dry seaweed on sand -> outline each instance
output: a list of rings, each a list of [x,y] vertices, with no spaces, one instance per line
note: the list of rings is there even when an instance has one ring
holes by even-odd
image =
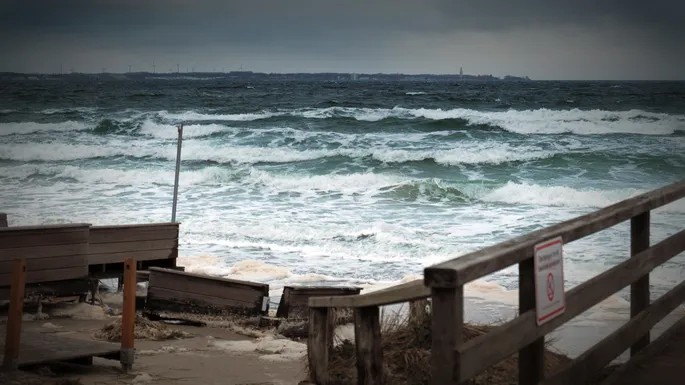
[[[430,306],[411,309],[414,317],[403,316],[398,312],[382,318],[382,347],[384,366],[384,374],[388,383],[399,385],[421,385],[430,383],[431,363],[430,357],[431,341],[431,327]],[[329,372],[333,384],[340,385],[355,384],[357,375],[356,370],[356,354],[354,341],[345,340],[336,345],[330,359]],[[518,363],[517,356],[513,355],[477,376],[471,383],[475,385],[501,385],[516,384],[518,375]],[[546,375],[556,372],[570,362],[570,358],[546,349],[545,356],[545,369]],[[465,324],[464,329],[464,339],[469,340],[488,332],[494,327],[489,325],[475,325]]]
[[[136,315],[134,325],[134,338],[138,340],[152,340],[156,341],[188,338],[192,336],[188,333],[180,330],[170,328],[165,324],[151,321],[139,315]],[[121,318],[106,325],[101,329],[95,332],[93,336],[95,339],[113,342],[121,342]]]

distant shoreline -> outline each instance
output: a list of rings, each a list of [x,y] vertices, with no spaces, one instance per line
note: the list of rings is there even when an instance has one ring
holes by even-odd
[[[186,79],[190,78],[201,79],[212,78],[230,80],[276,80],[333,81],[361,82],[366,81],[422,81],[445,82],[528,82],[532,81],[529,77],[511,76],[498,77],[491,75],[427,74],[391,74],[379,73],[373,74],[337,73],[268,73],[245,71],[232,71],[228,72],[138,72],[116,73],[105,72],[97,73],[61,73],[43,74],[8,72],[0,72],[0,79],[7,80],[46,80],[96,78],[100,79],[131,80],[167,79],[171,78]]]

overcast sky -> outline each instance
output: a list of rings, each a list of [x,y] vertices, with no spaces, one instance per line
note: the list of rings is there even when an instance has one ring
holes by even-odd
[[[178,62],[182,72],[193,67],[198,71],[245,69],[264,72],[457,73],[461,65],[467,74],[524,75],[539,79],[685,79],[685,1],[680,0],[240,0],[3,0],[0,4],[0,71],[59,72],[61,63],[65,72],[72,68],[79,72],[126,72],[130,64],[133,70],[152,70],[154,61],[157,72],[175,71]]]

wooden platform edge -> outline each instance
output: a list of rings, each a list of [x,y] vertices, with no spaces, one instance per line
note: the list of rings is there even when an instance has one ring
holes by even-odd
[[[675,335],[685,329],[685,316],[684,316],[643,349],[635,356],[620,366],[603,380],[599,385],[620,385],[622,380],[627,372],[635,368],[635,366],[640,366],[644,364],[653,357],[657,355],[667,347]]]

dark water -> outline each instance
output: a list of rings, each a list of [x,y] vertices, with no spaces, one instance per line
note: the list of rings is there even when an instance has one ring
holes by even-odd
[[[410,274],[420,274],[423,266],[602,207],[641,192],[685,178],[685,83],[611,83],[567,82],[496,83],[264,82],[245,84],[219,80],[160,80],[68,82],[57,80],[0,83],[0,206],[15,224],[82,221],[103,224],[170,220],[178,123],[184,123],[183,163],[178,218],[182,223],[182,255],[207,255],[195,264],[209,272],[281,283],[325,280],[356,283],[398,280]],[[621,226],[567,247],[566,268],[569,285],[575,285],[627,256],[626,226]],[[685,222],[685,206],[677,202],[654,215],[654,240],[676,232]],[[665,288],[683,269],[677,259],[654,283]],[[500,285],[515,287],[515,270],[506,270],[491,278]]]

